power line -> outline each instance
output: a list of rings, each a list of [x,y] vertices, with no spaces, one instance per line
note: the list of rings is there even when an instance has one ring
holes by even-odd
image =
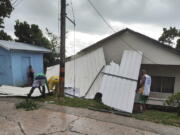
[[[57,20],[58,18],[58,35],[60,38],[59,34],[60,36],[60,0],[58,0],[58,14],[57,14],[58,16]]]
[[[73,93],[75,97],[75,90],[76,84],[75,86],[76,80],[76,74],[75,73],[76,73],[75,69],[76,71],[76,68],[75,65],[76,67],[75,56],[76,51],[75,47],[76,43],[75,45],[76,31],[76,23],[74,10],[72,0],[71,1],[71,7],[73,18],[74,24],[73,22],[74,29],[74,86]]]
[[[20,3],[24,0],[18,0],[20,1],[16,0],[13,5],[14,8],[20,5]]]
[[[71,5],[72,13],[73,17],[74,25],[76,25],[75,19],[75,15],[73,5],[72,0],[71,1]]]
[[[101,18],[108,27],[114,32],[115,32],[115,31],[108,22],[108,20],[107,22],[104,16],[103,18],[103,16],[94,5],[91,1],[92,0],[87,0],[92,7],[93,7],[96,12]],[[140,50],[138,50],[132,46],[122,39],[120,39],[124,44],[122,45],[126,46],[127,44],[128,47],[132,49],[138,53],[142,55],[139,51]],[[146,56],[144,55],[143,54],[144,58],[145,58],[149,61],[153,63],[154,64],[156,64],[156,62],[155,62]],[[126,45],[124,45],[125,43]]]
[[[12,6],[14,6],[17,2],[18,0],[13,1],[15,2],[11,1],[12,2]]]
[[[120,39],[120,42],[121,40],[124,44],[122,45],[126,46],[127,44],[128,47],[132,49],[138,53],[142,55],[139,51],[140,50],[138,50],[130,45],[130,44],[125,41],[126,40]],[[144,58],[153,63],[154,64],[158,64],[152,60],[148,57],[143,54]],[[126,45],[124,45],[125,43]]]
[[[104,17],[98,10],[91,1],[92,0],[87,0],[89,3],[93,8],[96,12],[101,18],[108,27],[114,32],[116,32],[108,22]]]

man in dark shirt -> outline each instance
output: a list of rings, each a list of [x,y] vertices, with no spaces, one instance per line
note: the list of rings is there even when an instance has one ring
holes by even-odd
[[[38,73],[40,74],[36,74],[35,79],[33,82],[32,87],[28,95],[28,98],[30,98],[35,89],[38,88],[43,98],[44,96],[45,98],[45,85],[47,88],[49,93],[50,93],[49,86],[48,88],[47,80],[46,76],[42,73]]]

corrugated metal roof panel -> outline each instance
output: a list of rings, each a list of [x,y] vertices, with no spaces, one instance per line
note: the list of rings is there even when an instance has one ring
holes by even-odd
[[[94,80],[105,64],[105,60],[104,55],[103,48],[100,48],[96,50],[78,58],[75,61],[75,88],[78,89],[79,89],[81,98],[83,96],[84,96],[92,84]],[[74,88],[74,60],[66,62],[65,73],[65,87],[70,87]],[[56,75],[57,77],[59,74],[59,65],[55,65],[57,66],[49,67],[47,70],[46,76],[49,78],[52,76]],[[100,84],[98,84],[92,87],[90,91],[93,91],[92,89],[98,89],[99,91]],[[93,95],[91,92],[91,97],[93,98],[95,94],[94,91],[93,93]]]
[[[103,76],[102,72],[101,75],[100,73],[92,86],[88,92],[86,96],[85,94],[85,98],[88,99],[93,99],[96,93],[98,93],[100,89],[102,81]]]
[[[75,62],[75,87],[80,90],[80,96],[85,96],[85,95],[92,83],[96,77],[97,75],[105,64],[105,60],[104,55],[103,48],[102,48],[97,49],[97,50],[87,54],[81,57],[76,59]],[[65,86],[68,87],[74,87],[74,61],[70,61],[66,63],[66,71]]]
[[[59,65],[55,65],[55,66],[48,67],[47,70],[46,75],[47,79],[48,79],[53,76],[59,76],[59,72],[60,66]]]
[[[131,51],[124,51],[121,62],[120,67],[119,65],[112,62],[112,63],[105,68],[104,73],[103,80],[101,86],[100,91],[103,95],[102,99],[103,103],[116,109],[127,112],[132,113],[133,106],[134,102],[135,92],[137,84],[137,81],[136,81],[138,78],[140,67],[142,59],[142,54],[141,52]]]
[[[51,52],[51,50],[43,47],[39,47],[37,46],[24,43],[17,42],[11,41],[0,40],[0,47],[4,48],[8,50],[14,50],[25,51],[29,51],[38,52],[47,53]]]
[[[30,91],[31,87],[25,87],[21,88],[23,87],[19,87],[9,86],[4,85],[0,87],[0,97],[7,96],[13,97],[14,96],[18,96],[27,97],[27,96]],[[32,97],[36,97],[41,96],[41,94],[39,90],[34,90],[34,93],[33,91]],[[48,93],[47,89],[46,88],[46,93]]]

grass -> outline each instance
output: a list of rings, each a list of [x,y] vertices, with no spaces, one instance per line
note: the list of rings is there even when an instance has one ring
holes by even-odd
[[[23,101],[17,104],[16,103],[16,108],[19,109],[26,109],[24,110],[28,111],[37,109],[41,106],[39,105],[34,101],[30,99],[27,99]]]
[[[39,108],[39,105],[35,102],[37,101],[44,102],[48,102],[48,103],[60,105],[65,106],[83,108],[92,108],[96,110],[101,110],[112,111],[112,108],[105,105],[94,100],[85,99],[81,98],[73,98],[65,97],[59,101],[58,101],[56,96],[55,95],[52,95],[48,96],[46,98],[34,99],[35,101],[30,100],[21,102],[21,103],[16,106],[18,108],[23,108],[27,110],[33,110]],[[180,117],[175,113],[169,112],[165,112],[154,110],[148,110],[142,113],[132,114],[131,116],[135,118],[140,120],[144,120],[162,124],[175,126],[180,127]]]
[[[44,99],[42,98],[37,100],[40,101],[47,102],[59,105],[67,106],[71,107],[86,108],[102,109],[105,110],[111,110],[111,108],[105,105],[94,100],[80,98],[76,98],[64,97],[63,100],[58,101],[55,95],[50,95],[52,96],[49,96]]]
[[[176,115],[178,114],[175,113],[165,112],[154,110],[148,110],[143,113],[135,114],[132,115],[132,116],[137,119],[149,121],[157,123],[161,123],[162,124],[175,126],[180,127],[180,117]]]

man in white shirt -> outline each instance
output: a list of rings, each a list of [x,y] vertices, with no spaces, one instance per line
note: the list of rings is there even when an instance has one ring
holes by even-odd
[[[139,102],[143,105],[143,110],[146,108],[145,105],[148,99],[150,93],[151,81],[151,76],[147,74],[148,73],[144,70],[142,70],[141,73],[139,85],[138,89],[139,88],[137,92],[138,93],[140,94],[139,98]]]

